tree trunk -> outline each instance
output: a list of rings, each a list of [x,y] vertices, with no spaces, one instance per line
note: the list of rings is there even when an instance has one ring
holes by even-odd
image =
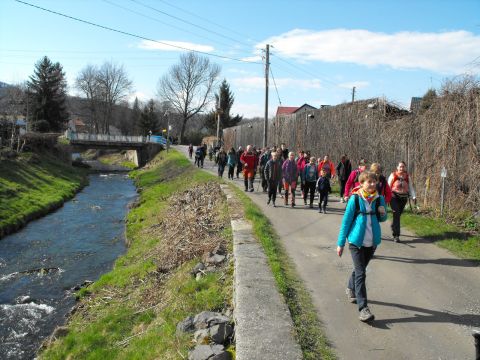
[[[183,144],[185,130],[188,119],[184,117],[182,120],[182,125],[179,140],[179,144]]]

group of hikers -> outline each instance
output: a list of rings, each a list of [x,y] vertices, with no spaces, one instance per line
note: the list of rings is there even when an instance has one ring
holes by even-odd
[[[233,147],[226,153],[223,147],[218,147],[215,158],[218,168],[218,176],[222,177],[225,169],[228,165],[228,179],[234,179],[235,171],[237,179],[242,172],[245,191],[254,192],[254,178],[259,172],[263,191],[268,193],[267,203],[276,206],[277,193],[283,197],[285,206],[295,207],[295,193],[299,183],[304,203],[312,209],[316,192],[319,196],[318,205],[319,212],[326,214],[328,195],[332,192],[331,179],[338,179],[340,191],[340,202],[347,203],[337,242],[337,255],[341,257],[347,240],[354,266],[346,290],[347,299],[358,306],[360,320],[367,323],[375,318],[367,305],[366,280],[366,268],[381,240],[380,222],[387,220],[387,205],[389,205],[393,214],[391,229],[394,243],[400,242],[400,219],[409,198],[416,199],[416,195],[404,161],[399,162],[396,169],[386,178],[379,163],[372,163],[369,168],[366,159],[360,159],[356,168],[352,170],[352,165],[347,155],[343,155],[336,166],[326,154],[323,158],[312,157],[309,151],[300,151],[296,154],[288,150],[284,143],[280,146],[258,150],[250,144],[244,150],[241,146],[236,151]],[[197,166],[203,166],[203,159],[206,153],[206,146],[198,147],[195,153]],[[194,150],[189,148],[190,157]]]

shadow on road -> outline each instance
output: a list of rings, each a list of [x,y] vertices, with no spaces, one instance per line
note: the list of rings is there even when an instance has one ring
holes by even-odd
[[[408,323],[412,322],[429,323],[450,323],[465,326],[477,326],[480,322],[480,315],[474,314],[458,314],[438,311],[407,305],[371,300],[368,303],[383,306],[392,307],[414,312],[411,316],[398,318],[374,320],[371,324],[371,326],[377,328],[386,330],[390,329],[389,325],[397,323]]]
[[[390,256],[376,255],[375,258],[379,260],[383,260],[399,262],[410,264],[432,264],[452,266],[463,267],[475,267],[480,266],[480,261],[473,259],[462,259],[450,258],[428,259],[419,259]]]

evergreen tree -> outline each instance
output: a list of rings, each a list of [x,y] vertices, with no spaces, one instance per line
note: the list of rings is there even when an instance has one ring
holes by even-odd
[[[34,72],[27,84],[31,98],[32,115],[33,129],[40,131],[62,131],[66,126],[69,115],[66,109],[66,89],[67,85],[65,75],[62,67],[59,62],[53,64],[49,58],[45,55],[35,66]]]
[[[142,130],[140,124],[141,112],[138,98],[136,97],[133,104],[131,115],[131,119],[132,133],[136,135],[141,134]]]
[[[159,132],[158,118],[155,109],[155,104],[153,100],[150,100],[144,108],[140,115],[140,127],[141,135],[145,136],[149,135],[150,131],[154,134]]]
[[[436,91],[433,89],[429,89],[425,94],[422,99],[421,106],[421,111],[422,113],[429,109],[431,107],[437,96]]]
[[[232,117],[230,114],[231,108],[234,102],[234,96],[230,89],[228,82],[224,79],[219,88],[219,93],[215,95],[217,111],[211,111],[207,116],[206,121],[206,127],[216,133],[218,119],[217,114],[218,109],[220,113],[220,131],[225,128],[231,127],[237,125],[241,121],[243,117],[237,114],[236,116]]]

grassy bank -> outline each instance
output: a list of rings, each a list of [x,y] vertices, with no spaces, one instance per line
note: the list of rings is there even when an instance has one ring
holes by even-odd
[[[454,225],[448,223],[442,219],[414,213],[410,211],[405,211],[401,218],[401,225],[412,231],[418,236],[434,242],[439,246],[447,249],[457,256],[466,259],[480,263],[480,235],[471,235],[464,230]]]
[[[113,153],[109,154],[103,155],[98,158],[99,162],[109,165],[116,165],[125,167],[132,170],[136,168],[137,167],[133,162],[126,160],[124,155],[120,153]]]
[[[86,184],[86,171],[72,167],[51,156],[25,153],[13,160],[0,160],[0,237],[17,230],[31,220],[44,215],[61,206],[65,200],[74,196],[76,192]]]
[[[166,268],[164,259],[171,259],[179,253],[165,253],[165,247],[175,240],[164,235],[173,226],[183,230],[191,224],[181,222],[180,218],[172,213],[172,199],[186,191],[217,182],[215,177],[194,168],[184,156],[174,150],[167,155],[163,152],[156,157],[146,169],[136,170],[132,174],[141,193],[138,206],[130,211],[127,221],[127,236],[130,244],[127,253],[117,260],[112,271],[104,275],[91,286],[79,292],[80,301],[78,309],[71,318],[68,325],[68,335],[55,341],[39,356],[44,359],[185,359],[192,342],[192,335],[176,336],[176,324],[187,316],[206,310],[220,311],[231,307],[233,277],[233,268],[231,264],[205,276],[197,282],[189,272],[199,260],[193,259],[184,261],[174,268]],[[209,232],[231,245],[231,231],[226,217],[226,203],[223,198],[222,203],[215,208],[223,225]]]
[[[293,264],[280,244],[280,240],[273,227],[260,208],[253,203],[245,194],[233,185],[232,188],[241,200],[245,208],[245,217],[252,222],[255,235],[262,245],[266,254],[277,285],[286,302],[291,314],[294,325],[297,340],[301,347],[304,360],[333,359],[337,359],[323,332],[322,326],[318,318],[311,298],[295,270]]]

